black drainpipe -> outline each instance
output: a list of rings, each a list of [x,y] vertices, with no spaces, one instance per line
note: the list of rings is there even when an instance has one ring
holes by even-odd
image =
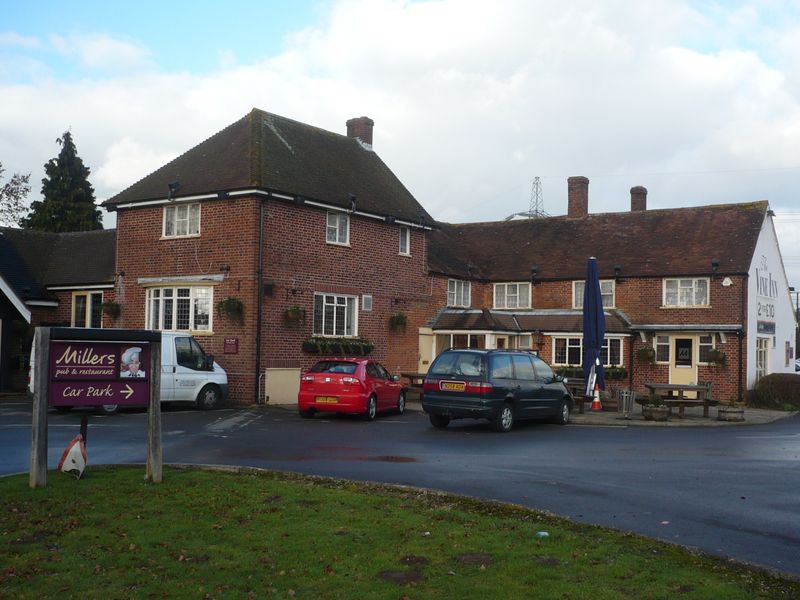
[[[743,372],[743,344],[747,326],[747,286],[749,279],[749,274],[744,274],[743,279],[741,295],[741,323],[742,329],[739,333],[738,340],[739,359],[738,363],[738,401],[744,401],[742,380]]]
[[[256,281],[257,291],[257,325],[255,341],[255,350],[256,354],[255,361],[256,396],[255,400],[258,405],[261,391],[260,387],[261,355],[261,343],[263,314],[262,316],[263,304],[263,246],[265,200],[259,197],[259,217],[258,248],[258,265]]]

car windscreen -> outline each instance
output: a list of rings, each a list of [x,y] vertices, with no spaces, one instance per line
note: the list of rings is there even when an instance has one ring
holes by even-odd
[[[320,361],[313,366],[310,370],[311,372],[324,373],[340,373],[351,374],[355,373],[358,363],[346,361]]]
[[[485,374],[485,363],[483,355],[469,352],[448,352],[440,355],[430,369],[429,373],[436,376],[455,377],[461,376],[470,377],[483,377]]]

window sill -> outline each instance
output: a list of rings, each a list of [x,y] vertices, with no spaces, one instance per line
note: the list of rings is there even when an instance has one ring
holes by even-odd
[[[713,307],[710,305],[687,305],[683,306],[667,305],[663,305],[658,308],[668,310],[693,309],[710,309]]]
[[[406,253],[400,252],[399,251],[398,256],[409,258],[411,257],[411,255],[410,253]]]
[[[346,247],[351,247],[350,243],[342,243],[327,241],[326,239],[326,244],[329,245],[333,246]]]
[[[193,238],[197,238],[201,237],[201,233],[196,234],[178,235],[171,236],[167,236],[163,235],[159,238],[159,241],[171,240],[182,239]]]

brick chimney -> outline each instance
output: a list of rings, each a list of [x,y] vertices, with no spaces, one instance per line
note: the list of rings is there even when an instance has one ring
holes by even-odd
[[[574,176],[568,178],[568,217],[583,217],[588,215],[588,191],[589,179],[582,176]]]
[[[361,117],[353,118],[346,121],[347,132],[347,136],[353,138],[357,138],[363,143],[371,147],[373,142],[373,131],[374,121],[368,117],[363,116]]]
[[[642,186],[636,186],[631,188],[630,192],[631,198],[631,212],[640,211],[647,211],[647,189]]]

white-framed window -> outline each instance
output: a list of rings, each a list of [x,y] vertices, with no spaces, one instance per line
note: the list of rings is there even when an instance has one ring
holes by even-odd
[[[532,340],[532,334],[520,334],[517,339],[517,347],[524,349],[529,349],[533,347]]]
[[[531,304],[530,283],[525,282],[523,283],[499,283],[494,285],[494,308],[499,309],[509,309],[530,308]]]
[[[656,354],[655,358],[656,362],[663,363],[669,363],[671,354],[670,352],[671,344],[671,340],[670,336],[664,335],[657,335],[655,341],[655,350]]]
[[[674,279],[665,279],[663,290],[663,305],[671,307],[678,306],[678,307],[709,306],[709,278],[676,278]]]
[[[323,336],[340,336],[351,337],[357,335],[357,298],[353,296],[324,293],[315,293],[314,300],[313,334]]]
[[[370,294],[362,294],[362,310],[365,312],[371,312],[373,309],[373,296]]]
[[[566,366],[578,366],[582,365],[583,359],[583,354],[582,337],[554,337],[553,360],[553,365]],[[604,366],[607,367],[622,365],[622,339],[606,337],[601,348],[600,356]]]
[[[200,234],[200,203],[192,203],[190,204],[181,204],[165,206],[163,212],[163,237],[175,237],[196,236]]]
[[[582,364],[582,337],[553,337],[554,344],[553,349],[554,354],[553,359],[553,365],[578,365]]]
[[[332,244],[345,245],[349,245],[349,216],[347,213],[330,211],[327,213],[326,242]]]
[[[467,281],[448,279],[448,295],[447,302],[448,306],[465,307],[471,306],[471,283]]]
[[[614,280],[600,280],[602,302],[603,308],[615,308],[615,284]],[[582,310],[585,285],[585,281],[579,280],[573,282],[573,308]]]
[[[102,328],[102,312],[103,292],[86,292],[74,292],[72,295],[72,310],[71,327],[88,328]]]
[[[698,339],[698,362],[707,364],[711,362],[710,354],[714,347],[714,337],[711,333],[707,335],[700,335]]]
[[[213,288],[209,286],[186,286],[177,287],[147,288],[147,308],[146,321],[148,329],[154,330],[177,331],[212,331],[212,314]]]
[[[399,232],[399,255],[410,256],[411,252],[410,247],[410,229],[407,227],[400,227]]]
[[[606,338],[601,349],[601,359],[605,367],[613,366],[618,366],[622,365],[622,338]]]

